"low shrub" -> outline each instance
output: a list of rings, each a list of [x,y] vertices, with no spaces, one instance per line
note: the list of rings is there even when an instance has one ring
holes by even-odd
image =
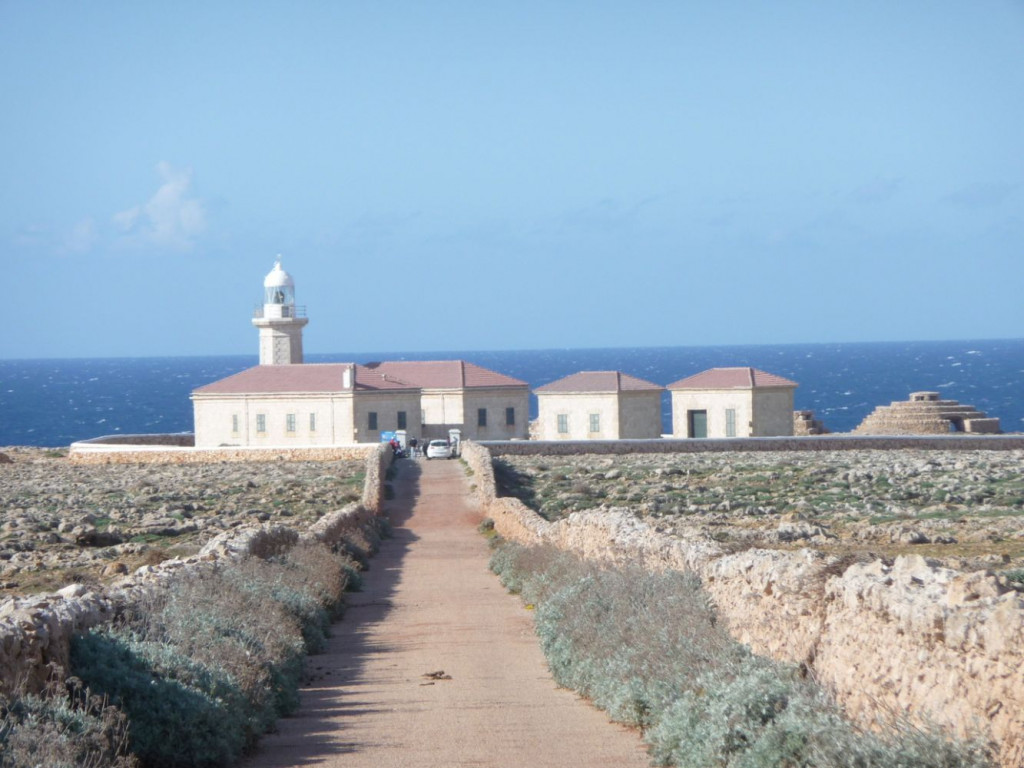
[[[346,555],[356,562],[363,569],[369,569],[369,559],[379,548],[382,538],[388,538],[391,534],[390,525],[386,519],[379,517],[374,517],[368,524],[345,534],[337,545],[336,550]]]
[[[0,698],[0,767],[5,768],[77,768],[81,766],[109,766],[113,768],[137,768],[138,760],[128,752],[126,717],[115,707],[108,705],[106,701],[75,685],[67,687],[50,686],[42,695],[27,695],[14,699]]]
[[[160,590],[145,609],[127,618],[120,626],[77,637],[72,646],[72,670],[85,684],[109,697],[130,719],[130,747],[146,766],[222,766],[236,761],[278,717],[296,709],[305,654],[322,649],[331,619],[341,608],[343,593],[357,569],[355,562],[318,544],[299,544],[288,552],[265,560],[253,557],[197,575],[179,578]]]
[[[243,751],[246,739],[244,694],[230,675],[188,658],[167,645],[140,640],[124,632],[93,632],[77,640],[73,648],[72,664],[80,676],[92,686],[105,692],[128,717],[131,723],[130,742],[132,751],[147,766],[219,766],[229,764]]]
[[[734,768],[980,768],[991,765],[986,746],[976,741],[952,742],[936,730],[915,728],[901,721],[878,733],[865,731],[844,719],[838,705],[796,667],[761,658],[730,638],[696,576],[677,572],[648,572],[638,568],[606,569],[550,548],[502,543],[492,555],[491,566],[505,586],[536,607],[536,630],[556,682],[581,693],[619,721],[643,728],[653,759],[660,765],[699,768],[714,766]]]

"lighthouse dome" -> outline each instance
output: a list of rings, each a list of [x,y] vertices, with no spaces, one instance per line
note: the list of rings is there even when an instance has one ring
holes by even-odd
[[[281,266],[280,260],[276,260],[273,268],[267,275],[264,281],[264,288],[294,288],[294,282],[292,278]]]

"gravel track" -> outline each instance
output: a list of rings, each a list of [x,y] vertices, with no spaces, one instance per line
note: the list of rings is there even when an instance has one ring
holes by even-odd
[[[650,765],[638,734],[608,721],[607,716],[553,682],[538,646],[531,617],[516,597],[508,595],[488,569],[489,549],[476,527],[482,517],[471,500],[463,465],[457,461],[400,461],[394,500],[388,505],[395,531],[372,561],[362,592],[353,596],[345,620],[336,625],[326,653],[310,659],[314,680],[304,692],[298,716],[280,721],[278,733],[266,737],[248,767],[305,766],[436,768],[454,766],[532,767],[605,766],[620,768]]]

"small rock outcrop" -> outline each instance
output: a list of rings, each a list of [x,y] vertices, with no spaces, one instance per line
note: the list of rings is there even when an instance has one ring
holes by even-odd
[[[805,436],[829,434],[830,432],[821,420],[815,418],[814,410],[800,410],[794,412],[794,423],[793,436]]]
[[[908,400],[892,402],[889,406],[878,406],[853,432],[862,435],[936,435],[954,432],[984,434],[997,434],[1001,432],[999,419],[989,417],[983,412],[954,400],[942,400],[938,392],[923,391],[911,393]]]

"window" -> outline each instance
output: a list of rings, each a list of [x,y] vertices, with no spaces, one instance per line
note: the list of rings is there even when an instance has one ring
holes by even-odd
[[[316,413],[309,413],[309,430],[311,433],[316,431]]]
[[[231,430],[234,435],[239,433],[239,414],[232,414],[232,425]]]
[[[407,416],[405,411],[398,411],[397,416],[397,429],[402,430],[407,429]]]
[[[511,426],[515,425],[515,407],[507,407],[505,411],[506,425]]]
[[[726,437],[736,437],[736,410],[731,408],[725,410],[726,424]]]
[[[259,434],[266,434],[266,414],[256,414],[256,432]]]
[[[594,433],[600,432],[600,414],[594,413],[589,415],[589,432]]]
[[[478,411],[478,417],[477,421],[478,427],[487,427],[487,412],[486,408],[479,408]]]
[[[557,430],[559,434],[566,434],[569,432],[568,421],[568,414],[557,414]]]
[[[378,428],[378,416],[377,412],[368,412],[368,430],[372,431],[376,431]]]
[[[294,413],[286,414],[286,433],[294,434],[296,430],[296,416]]]

